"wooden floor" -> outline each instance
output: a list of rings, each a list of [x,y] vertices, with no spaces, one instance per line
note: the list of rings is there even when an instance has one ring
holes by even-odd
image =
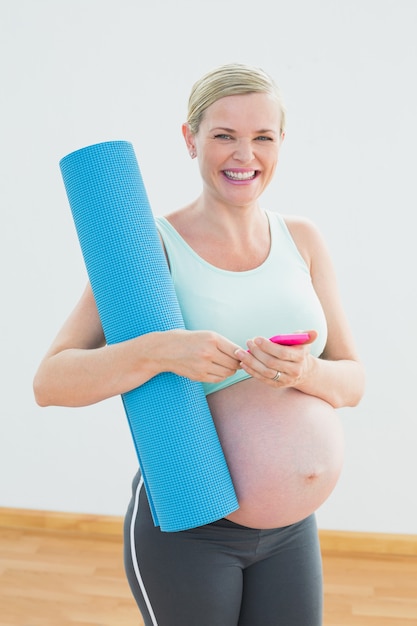
[[[46,529],[6,527],[0,525],[0,626],[143,626],[143,622],[133,601],[125,577],[122,559],[121,535]],[[417,555],[402,556],[330,554],[324,552],[325,601],[325,626],[417,626]]]

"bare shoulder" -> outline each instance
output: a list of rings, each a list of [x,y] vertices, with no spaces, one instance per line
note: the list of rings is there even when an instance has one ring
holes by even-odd
[[[322,254],[327,254],[325,242],[323,237],[317,225],[311,220],[303,216],[283,215],[284,221],[298,249],[310,268],[313,259]]]

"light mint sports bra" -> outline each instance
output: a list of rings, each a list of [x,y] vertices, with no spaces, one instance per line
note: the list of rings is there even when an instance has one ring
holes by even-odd
[[[259,335],[269,337],[276,334],[288,333],[314,328],[319,336],[311,346],[311,353],[318,357],[325,347],[327,336],[327,326],[324,313],[313,286],[308,268],[297,248],[282,217],[274,212],[266,211],[270,226],[271,246],[267,259],[259,266],[252,270],[237,272],[219,269],[198,256],[164,217],[156,217],[156,225],[164,243],[177,296],[186,328],[190,330],[214,330],[246,349],[246,340]],[[219,383],[202,383],[206,395],[250,377],[240,369],[234,375]]]

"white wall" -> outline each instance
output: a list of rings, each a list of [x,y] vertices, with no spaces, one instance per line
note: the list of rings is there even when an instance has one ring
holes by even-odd
[[[0,506],[115,514],[124,514],[136,460],[120,398],[83,409],[37,408],[32,397],[32,377],[39,361],[84,286],[86,276],[57,161],[72,150],[100,141],[121,138],[133,142],[155,214],[172,210],[195,196],[200,186],[195,163],[189,162],[180,131],[191,83],[216,64],[235,60],[261,65],[279,81],[289,109],[288,130],[277,179],[264,198],[264,205],[278,211],[306,214],[318,223],[328,240],[338,272],[341,291],[368,374],[367,394],[358,408],[341,411],[346,433],[347,450],[344,473],[333,495],[318,513],[321,528],[404,533],[416,533],[417,419],[414,397],[416,382],[416,246],[415,242],[417,114],[416,71],[417,47],[417,3],[413,0],[286,0],[232,1],[158,0],[1,0],[0,39],[1,84],[0,161],[2,323],[2,407],[0,415]]]

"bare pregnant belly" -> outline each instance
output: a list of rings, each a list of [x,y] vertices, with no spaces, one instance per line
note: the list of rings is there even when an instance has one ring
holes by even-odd
[[[248,379],[207,397],[229,467],[239,502],[240,509],[227,517],[231,520],[242,525],[257,528],[272,528],[284,526],[300,521],[316,510],[330,495],[339,477],[343,461],[343,432],[337,412],[327,402],[291,389],[273,389],[254,379]]]

